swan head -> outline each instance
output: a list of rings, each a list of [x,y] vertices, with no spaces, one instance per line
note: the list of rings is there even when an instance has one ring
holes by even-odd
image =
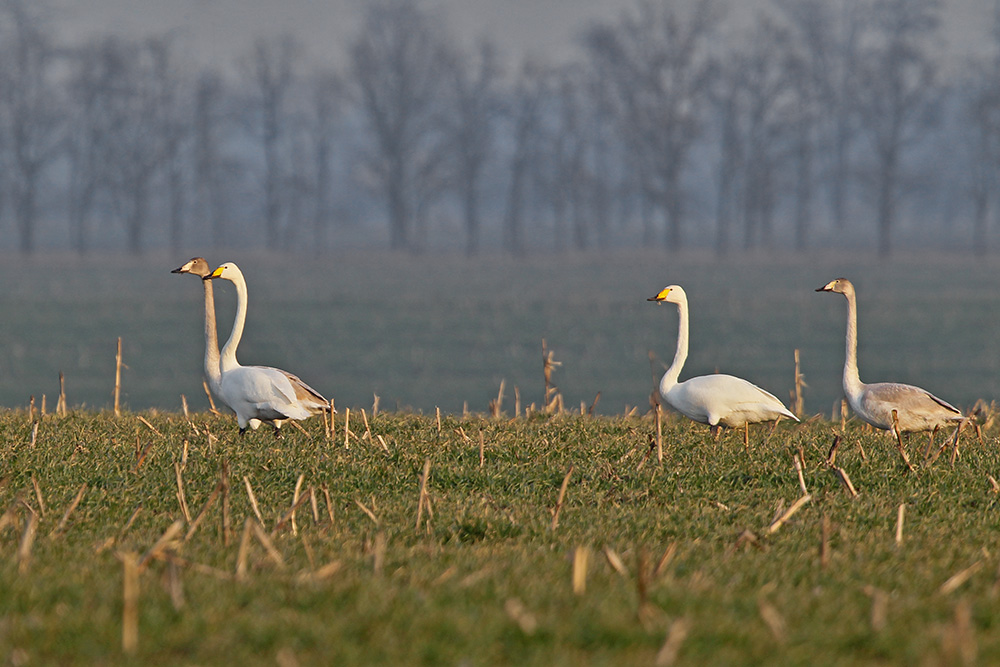
[[[204,277],[203,279],[208,280],[220,278],[226,279],[234,282],[238,276],[242,277],[242,273],[236,264],[231,262],[226,262]]]
[[[187,273],[204,278],[210,274],[210,269],[209,265],[205,259],[201,257],[195,257],[190,260],[180,267],[170,272],[180,274]]]
[[[840,293],[846,295],[854,294],[854,287],[850,280],[843,278],[838,278],[831,281],[825,285],[815,290],[815,291],[819,292],[823,291]]]
[[[664,288],[653,297],[648,298],[647,301],[662,303],[666,302],[678,304],[687,301],[685,291],[679,285],[671,285]]]

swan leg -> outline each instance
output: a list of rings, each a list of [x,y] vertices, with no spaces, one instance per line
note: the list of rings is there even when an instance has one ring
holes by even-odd
[[[273,430],[273,434],[275,439],[283,439],[283,435],[280,429],[280,425],[276,423],[272,423]]]
[[[942,453],[952,444],[953,449],[951,457],[951,463],[953,464],[956,457],[957,457],[958,439],[960,432],[964,426],[966,419],[964,419],[960,422],[953,435],[945,439],[941,447],[936,450],[930,459],[930,463],[933,464]]]
[[[893,420],[892,431],[895,436],[897,443],[899,452],[903,460],[909,471],[915,471],[910,461],[902,442],[901,435],[899,428],[897,411],[894,409],[892,412],[892,422]]]
[[[950,462],[953,465],[958,455],[958,449],[959,437],[962,430],[967,420],[963,418],[959,423],[959,424],[956,428],[953,438],[953,447],[951,455]]]
[[[939,427],[935,425],[934,429],[929,432],[929,436],[928,443],[925,453],[925,459],[929,458],[933,449],[934,437]]]
[[[901,439],[901,435],[899,431],[894,429],[896,437],[898,447],[898,451],[899,451],[904,463],[907,467],[910,472],[915,470],[911,463],[907,454],[904,446]]]
[[[777,428],[781,420],[780,414],[774,421],[769,424],[767,433],[763,441],[763,445],[766,447],[769,443]]]
[[[246,433],[247,429],[247,427],[240,427],[239,430],[239,435],[240,437],[244,437]]]
[[[745,425],[743,437],[745,451],[749,456],[749,420]]]
[[[720,436],[721,430],[721,426],[717,425],[710,425],[710,432],[714,438],[717,443]]]

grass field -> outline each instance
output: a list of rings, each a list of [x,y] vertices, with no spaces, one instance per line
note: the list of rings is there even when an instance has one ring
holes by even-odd
[[[956,462],[923,460],[924,439],[909,441],[917,472],[906,473],[890,441],[849,421],[836,461],[860,493],[853,499],[825,462],[839,422],[826,421],[840,396],[845,306],[842,297],[812,291],[836,276],[852,277],[859,289],[861,378],[915,382],[966,409],[1000,395],[998,260],[973,263],[959,257],[913,256],[877,264],[862,256],[758,257],[720,261],[695,254],[665,258],[655,253],[471,259],[357,253],[319,259],[235,255],[208,259],[238,261],[250,282],[250,313],[240,361],[286,367],[335,400],[341,411],[332,442],[317,418],[275,441],[265,429],[239,440],[232,417],[209,415],[201,384],[201,288],[193,278],[169,274],[188,257],[7,259],[0,266],[0,462],[0,659],[12,664],[788,664],[988,664],[1000,661],[1000,547],[997,528],[1000,426],[986,413],[984,442],[967,432]],[[786,400],[793,385],[793,350],[801,350],[807,413],[826,417],[755,433],[749,453],[735,432],[714,443],[705,428],[673,417],[665,423],[663,464],[657,461],[647,397],[676,343],[676,311],[644,301],[669,282],[685,286],[692,308],[691,355],[681,379],[717,369],[750,378]],[[553,377],[569,409],[599,401],[597,415],[524,416],[524,408],[542,402],[542,338],[560,363]],[[123,417],[110,415],[116,337],[124,339]],[[235,308],[229,284],[216,286],[223,339]],[[54,416],[59,371],[65,372],[70,415]],[[502,418],[482,416],[504,382]],[[48,414],[28,416],[28,397],[44,395]],[[806,503],[792,459],[801,450]],[[193,410],[190,421],[180,414],[182,393]],[[344,445],[346,409],[354,437]],[[370,415],[376,394],[383,412]]]
[[[449,413],[485,410],[505,380],[505,405],[513,408],[515,387],[525,405],[542,400],[541,343],[543,337],[561,365],[553,377],[570,406],[590,405],[600,391],[599,413],[621,415],[628,406],[646,406],[653,384],[648,352],[657,354],[656,375],[674,353],[677,314],[644,300],[669,283],[683,284],[691,301],[691,354],[682,377],[718,370],[745,376],[786,400],[793,385],[793,350],[801,349],[807,411],[829,415],[840,394],[845,308],[842,297],[812,291],[834,277],[852,277],[859,290],[861,375],[865,381],[894,380],[916,383],[965,408],[1000,395],[1000,293],[1000,259],[975,262],[956,256],[904,256],[881,263],[862,255],[734,258],[722,261],[696,253],[673,256],[631,252],[508,259],[348,253],[328,258],[274,257],[225,253],[208,261],[237,260],[248,278],[251,306],[240,355],[242,363],[275,365],[296,373],[341,406],[370,407],[377,393],[383,408],[408,407],[432,415],[436,406]],[[6,258],[0,268],[0,406],[27,406],[29,396],[55,398],[62,370],[70,403],[99,409],[111,406],[116,338],[121,335],[124,349],[123,400],[129,408],[179,411],[183,393],[194,410],[209,407],[201,387],[202,332],[201,289],[194,278],[169,274],[187,257]],[[236,299],[231,284],[216,285],[221,337],[227,337]]]
[[[558,416],[509,419],[430,417],[402,413],[351,415],[349,447],[345,446],[343,413],[330,442],[318,418],[276,440],[264,429],[239,440],[232,418],[208,415],[75,413],[32,422],[25,410],[0,414],[0,659],[9,664],[498,664],[543,665],[595,664],[992,664],[1000,660],[1000,545],[994,477],[1000,476],[1000,430],[988,416],[983,445],[969,430],[953,465],[948,450],[934,464],[923,459],[924,438],[909,440],[917,471],[907,474],[889,440],[849,422],[835,460],[860,494],[854,499],[825,463],[837,425],[821,420],[754,431],[749,453],[735,431],[714,442],[705,427],[672,417],[663,425],[663,464],[657,462],[652,418]],[[803,496],[792,458],[801,450],[808,500],[778,526],[775,521]]]

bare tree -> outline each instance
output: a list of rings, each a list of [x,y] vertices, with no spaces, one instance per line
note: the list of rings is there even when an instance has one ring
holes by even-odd
[[[113,77],[112,86],[107,92],[110,124],[105,146],[109,169],[109,191],[115,206],[124,219],[127,245],[130,252],[137,254],[143,250],[143,231],[149,221],[154,195],[154,181],[162,172],[176,145],[169,138],[167,128],[173,117],[176,91],[172,58],[172,45],[169,38],[151,38],[142,43],[113,39],[105,40],[103,55],[109,61],[107,66]]]
[[[825,175],[829,196],[830,215],[836,228],[843,229],[846,221],[853,168],[851,157],[858,133],[855,99],[856,75],[862,56],[860,52],[862,32],[865,26],[865,7],[871,0],[778,0],[778,5],[796,32],[796,61],[793,82],[799,92],[799,101],[802,107],[796,121],[796,129],[799,134],[797,148],[801,179],[796,186],[796,246],[804,246],[807,232],[803,225],[809,218],[809,206],[812,195],[811,179],[806,179],[804,175],[813,171],[814,143],[822,145],[829,157]]]
[[[324,233],[332,226],[333,209],[332,186],[334,152],[338,118],[345,93],[343,80],[334,72],[327,70],[318,73],[312,80],[312,113],[309,124],[313,161],[313,243],[315,251],[319,253],[324,244]]]
[[[969,180],[968,187],[973,207],[973,252],[979,256],[985,256],[989,250],[989,217],[991,207],[995,206],[995,194],[1000,176],[1000,1],[994,6],[993,49],[992,55],[970,63],[963,88],[968,90],[963,111],[967,123],[964,127],[963,137],[969,159]]]
[[[820,101],[815,80],[803,59],[793,55],[787,64],[789,80],[793,91],[795,109],[792,114],[790,131],[791,135],[794,182],[793,188],[794,196],[793,225],[796,250],[803,250],[807,248],[813,212],[814,186],[820,110]]]
[[[182,248],[186,213],[190,203],[188,194],[190,189],[185,151],[192,137],[192,121],[190,87],[182,78],[179,70],[173,63],[169,53],[169,44],[162,40],[157,43],[157,48],[164,51],[158,62],[163,71],[156,75],[161,79],[160,103],[162,107],[159,116],[160,124],[159,133],[162,139],[161,150],[164,168],[166,220],[169,232],[169,243],[172,250],[178,252]]]
[[[426,212],[429,194],[439,189],[434,185],[442,179],[437,169],[444,167],[442,102],[446,97],[449,74],[454,65],[438,20],[423,9],[418,0],[377,0],[367,5],[363,25],[350,50],[352,76],[372,141],[366,167],[387,207],[391,249],[414,248],[413,228],[419,208]]]
[[[584,184],[586,176],[585,163],[588,136],[584,129],[586,112],[585,83],[582,70],[568,65],[552,73],[552,93],[548,98],[548,108],[543,116],[544,140],[541,165],[542,187],[552,211],[554,244],[557,250],[565,249],[569,241],[579,250],[588,246],[588,236]]]
[[[244,63],[245,77],[252,87],[251,132],[260,143],[264,163],[263,184],[264,195],[263,208],[266,241],[270,249],[287,247],[287,237],[282,222],[285,211],[282,199],[283,187],[287,179],[285,153],[291,121],[288,106],[296,79],[296,69],[300,54],[299,44],[288,34],[273,40],[259,39],[254,43],[252,54]]]
[[[111,163],[108,158],[112,155],[110,144],[116,121],[114,96],[122,75],[119,58],[114,57],[115,42],[107,40],[94,40],[66,54],[71,70],[67,81],[69,126],[67,136],[68,180],[67,184],[68,216],[73,248],[80,254],[87,253],[92,244],[91,217],[102,193],[106,193],[110,182]]]
[[[73,106],[69,147],[70,218],[76,250],[84,253],[90,244],[88,221],[94,207],[102,195],[124,224],[127,247],[133,253],[142,252],[144,230],[154,216],[153,205],[157,197],[156,179],[165,173],[164,166],[176,160],[185,126],[178,118],[178,83],[172,57],[172,45],[169,38],[151,38],[142,43],[109,37],[85,46],[75,57],[76,67],[70,78]],[[180,166],[175,164],[176,174],[167,174],[167,222],[176,227],[170,233],[172,243],[179,239],[181,196],[185,186],[179,177]]]
[[[787,59],[789,54],[788,32],[763,16],[749,35],[747,48],[730,61],[736,65],[735,79],[740,82],[736,92],[743,99],[743,194],[744,248],[751,248],[758,244],[770,246],[773,239],[773,222],[777,205],[780,174],[789,157],[789,138],[787,130],[793,118],[797,100],[788,75]]]
[[[484,40],[479,43],[476,58],[460,58],[452,70],[451,87],[452,105],[448,133],[449,149],[453,156],[454,174],[453,179],[460,198],[466,234],[466,254],[471,256],[478,252],[480,241],[481,182],[494,143],[495,125],[500,112],[500,71],[495,47],[490,41]]]
[[[935,0],[874,0],[863,57],[858,69],[858,107],[862,130],[870,140],[874,165],[873,184],[877,203],[878,251],[881,256],[889,255],[892,244],[891,233],[896,220],[905,172],[904,158],[906,151],[922,139],[922,135],[934,119],[930,113],[935,97],[935,66],[929,52],[929,39],[934,37],[939,26],[939,2]]]
[[[192,152],[194,178],[194,220],[199,224],[207,225],[209,232],[208,236],[211,246],[218,247],[225,239],[226,213],[227,209],[224,146],[226,137],[227,115],[224,107],[226,94],[224,79],[217,73],[209,70],[201,73],[195,85],[192,130],[193,135]]]
[[[997,184],[1000,165],[1000,89],[997,84],[1000,73],[994,64],[989,73],[977,77],[985,84],[968,102],[966,113],[969,122],[964,137],[970,157],[969,192],[973,206],[973,250],[976,255],[985,256],[989,249],[989,215]]]
[[[591,72],[585,72],[585,79],[583,83],[585,99],[584,131],[587,137],[585,149],[583,182],[582,187],[585,211],[589,212],[589,226],[593,230],[598,247],[607,247],[611,240],[611,228],[615,199],[625,199],[625,165],[624,146],[614,124],[613,107],[601,81]]]
[[[716,230],[714,247],[716,255],[721,257],[728,254],[731,243],[730,236],[736,214],[740,188],[741,165],[745,162],[743,136],[740,126],[743,113],[742,109],[743,101],[741,96],[742,84],[739,72],[735,68],[723,67],[715,83],[712,99],[715,105],[718,124],[716,129],[719,142],[719,156],[716,172]]]
[[[842,77],[837,75],[837,53],[844,54],[845,49],[837,50],[833,45],[837,29],[830,26],[843,24],[833,21],[830,14],[834,13],[828,0],[779,0],[778,5],[790,21],[791,29],[786,66],[796,105],[792,121],[792,145],[794,168],[794,202],[793,221],[796,249],[802,250],[807,247],[810,228],[813,217],[813,204],[822,122],[825,116],[835,121],[841,114],[838,101],[845,93],[835,82],[843,83]],[[835,184],[832,190],[837,192],[836,219],[838,225],[842,224],[844,187]],[[846,141],[829,143],[837,146],[838,162],[846,159]],[[832,169],[833,180],[846,177],[846,169]]]
[[[650,194],[665,213],[667,224],[666,242],[675,251],[683,245],[684,195],[681,178],[687,166],[691,150],[702,129],[710,82],[715,66],[710,37],[722,18],[718,4],[713,0],[698,0],[687,15],[671,4],[642,0],[634,13],[624,14],[616,25],[598,25],[586,32],[585,43],[592,63],[613,91],[621,130],[632,137],[629,144],[642,162]]]
[[[772,245],[774,220],[795,151],[795,135],[791,130],[796,125],[799,102],[790,67],[793,61],[788,31],[764,15],[759,15],[754,29],[746,34],[745,43],[738,47],[721,66],[712,97],[716,110],[719,161],[716,170],[717,187],[716,206],[717,223],[715,245],[716,255],[726,255],[730,246],[730,235],[737,216],[743,218],[743,248]]]
[[[507,113],[510,121],[513,146],[509,169],[509,181],[503,227],[503,246],[506,252],[516,256],[522,256],[526,250],[524,234],[524,217],[529,198],[531,183],[530,176],[538,159],[541,106],[546,93],[545,75],[541,67],[529,61],[523,65],[510,97]]]
[[[54,50],[45,24],[40,17],[30,12],[26,3],[21,0],[5,0],[0,7],[7,34],[0,56],[6,64],[2,74],[2,94],[0,105],[8,155],[6,162],[12,194],[19,248],[22,253],[31,254],[36,248],[40,189],[46,170],[60,153],[65,120],[59,91],[53,81],[54,67],[57,63]]]

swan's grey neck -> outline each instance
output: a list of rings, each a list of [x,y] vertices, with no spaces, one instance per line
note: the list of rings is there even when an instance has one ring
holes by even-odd
[[[843,386],[846,396],[852,396],[862,392],[863,385],[860,380],[857,362],[857,312],[856,297],[853,291],[845,293],[848,303],[846,341],[845,362],[843,376]]]
[[[237,308],[231,335],[222,350],[220,364],[222,373],[240,366],[235,355],[242,336],[247,312],[247,287],[242,275],[237,272],[232,280],[236,288],[237,296]]]
[[[678,310],[678,328],[677,347],[673,361],[663,376],[660,383],[660,393],[664,395],[677,384],[679,376],[688,355],[688,337],[689,333],[688,314],[688,305],[685,297],[677,304]]]
[[[206,349],[204,363],[204,373],[210,389],[218,397],[221,382],[220,361],[220,356],[217,337],[217,330],[214,300],[214,288],[211,280],[202,280],[204,292],[205,310],[205,333]]]

